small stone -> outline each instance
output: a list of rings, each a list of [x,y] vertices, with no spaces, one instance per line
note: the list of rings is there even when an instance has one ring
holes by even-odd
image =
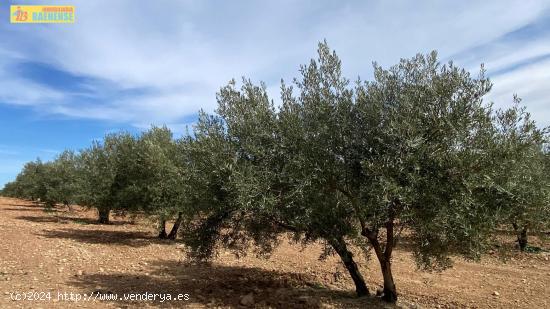
[[[494,296],[498,296],[501,294],[497,291],[494,291],[493,294]]]
[[[80,269],[77,273],[78,276],[82,276],[83,275],[83,271],[81,270]]]
[[[241,305],[246,306],[250,306],[254,305],[255,301],[254,302],[254,297],[252,293],[250,293],[246,295],[241,297],[240,302]]]

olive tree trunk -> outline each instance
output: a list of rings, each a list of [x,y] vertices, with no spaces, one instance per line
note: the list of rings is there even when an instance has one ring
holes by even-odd
[[[159,224],[159,233],[158,238],[161,239],[165,239],[167,238],[166,227],[166,220],[164,219],[160,219]]]
[[[383,294],[382,299],[388,302],[392,302],[393,303],[397,301],[397,293],[396,288],[393,277],[391,267],[391,261],[385,260],[380,262],[381,266],[381,270],[383,275]]]
[[[387,302],[394,303],[397,301],[398,296],[391,268],[391,261],[393,249],[395,245],[394,234],[394,213],[392,208],[390,206],[389,219],[386,224],[386,242],[383,250],[378,238],[379,230],[374,230],[372,231],[365,227],[363,227],[362,235],[367,237],[375,252],[377,258],[380,264],[381,270],[383,277],[383,290],[382,299]]]
[[[369,296],[369,291],[364,279],[356,263],[353,259],[353,254],[348,250],[345,242],[343,238],[339,236],[339,238],[328,239],[330,244],[340,257],[342,261],[349,273],[355,285],[357,296]]]
[[[72,209],[70,203],[68,201],[64,201],[63,203],[65,207],[66,206],[67,207],[69,212],[72,212]]]
[[[179,211],[178,216],[170,232],[167,237],[168,239],[172,239],[172,240],[176,239],[178,231],[183,219],[183,213]]]
[[[528,242],[528,237],[527,233],[528,231],[526,226],[521,227],[521,228],[515,223],[513,223],[513,225],[516,235],[519,248],[522,253],[527,248]]]
[[[518,242],[520,250],[524,252],[527,247],[528,243],[527,229],[525,228],[524,227],[518,235]]]
[[[98,222],[101,224],[107,224],[109,223],[110,209],[111,208],[99,208],[98,211]]]

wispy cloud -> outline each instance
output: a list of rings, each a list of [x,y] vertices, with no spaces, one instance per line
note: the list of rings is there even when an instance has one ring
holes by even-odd
[[[165,123],[181,130],[201,107],[209,112],[215,108],[215,92],[230,79],[246,75],[257,81],[266,81],[271,96],[277,96],[279,78],[290,79],[296,75],[298,66],[312,56],[317,42],[325,38],[343,59],[344,71],[352,78],[360,74],[364,80],[370,78],[372,60],[386,66],[395,63],[400,58],[436,49],[444,59],[452,59],[472,70],[476,70],[481,62],[485,63],[496,85],[490,99],[507,104],[515,91],[521,96],[540,122],[547,123],[550,116],[545,99],[550,92],[543,83],[550,69],[547,57],[550,53],[548,1],[464,1],[448,2],[388,1],[355,1],[340,3],[331,1],[223,2],[189,1],[160,1],[136,3],[129,0],[121,1],[74,1],[77,11],[77,23],[73,25],[0,25],[3,40],[0,44],[0,103],[16,104],[29,107],[40,113],[127,123],[139,127]]]
[[[461,64],[472,70],[482,62],[495,85],[486,100],[494,102],[497,107],[509,107],[513,102],[512,98],[515,94],[523,99],[522,103],[527,106],[529,111],[542,127],[550,125],[550,89],[547,85],[550,77],[550,9],[546,8],[538,11],[536,16],[524,25],[512,31],[506,33],[494,39],[465,50],[452,56]]]

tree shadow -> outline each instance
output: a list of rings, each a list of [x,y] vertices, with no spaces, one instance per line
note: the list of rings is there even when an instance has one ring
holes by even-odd
[[[246,295],[252,295],[254,301],[250,306],[257,308],[319,308],[324,304],[347,308],[394,308],[374,297],[357,298],[353,291],[334,290],[322,287],[307,275],[295,273],[265,270],[267,269],[232,266],[180,263],[173,261],[163,261],[148,265],[149,269],[133,274],[87,274],[76,277],[70,284],[81,289],[86,293],[100,293],[104,295],[117,295],[116,306],[124,305],[130,307],[182,307],[186,306],[231,307],[243,307],[240,300]],[[123,298],[129,293],[144,295],[145,293],[154,294],[171,295],[172,301],[151,300],[147,301],[134,301]],[[189,294],[189,300],[174,300],[178,294]]]
[[[48,222],[53,223],[59,223],[64,224],[71,223],[93,225],[106,225],[104,224],[100,224],[97,219],[68,216],[64,213],[62,213],[66,215],[58,215],[59,212],[53,211],[50,215],[42,216],[21,216],[15,217],[15,219],[28,221],[33,222],[44,223]],[[123,220],[113,220],[107,225],[120,225],[133,224],[131,221]]]
[[[43,212],[44,210],[44,208],[40,207],[27,207],[23,208],[4,208],[1,210],[6,211],[21,211],[38,212]],[[52,212],[57,212],[57,210],[56,209],[52,209]]]
[[[77,229],[65,228],[63,229],[43,231],[43,233],[37,235],[48,238],[59,238],[70,239],[84,243],[91,244],[101,244],[118,245],[134,247],[138,247],[147,246],[151,244],[173,244],[173,241],[167,241],[159,239],[146,232],[126,231],[116,231],[96,229]]]
[[[37,209],[44,208],[44,206],[40,204],[29,204],[11,203],[2,203],[7,206],[17,207],[19,208],[13,208],[13,210],[17,210],[20,208],[28,208]]]

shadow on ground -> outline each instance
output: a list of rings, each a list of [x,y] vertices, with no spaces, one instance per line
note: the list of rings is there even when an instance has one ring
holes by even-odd
[[[39,212],[44,212],[44,208],[42,207],[23,207],[17,206],[21,208],[3,208],[3,210],[10,211],[15,211],[19,212],[22,211]],[[57,212],[57,210],[53,210],[52,212]]]
[[[98,219],[85,218],[69,216],[65,213],[60,214],[59,212],[54,211],[49,213],[43,211],[44,215],[42,216],[21,216],[15,217],[15,219],[28,221],[32,222],[43,223],[49,222],[54,223],[60,223],[64,224],[71,223],[93,225],[105,225],[98,223]],[[125,220],[112,220],[108,225],[120,225],[133,224],[133,222]]]
[[[11,203],[3,203],[8,206],[19,207],[17,208],[13,208],[10,210],[18,210],[22,208],[26,208],[39,209],[43,209],[44,207],[43,205],[37,204],[29,204]]]
[[[135,247],[147,246],[153,244],[173,244],[173,241],[159,239],[147,232],[121,231],[116,231],[96,229],[75,229],[65,228],[67,229],[49,230],[37,235],[48,238],[57,238],[70,239],[84,243],[91,244],[97,244],[120,245]]]
[[[240,303],[243,296],[250,294],[254,300],[251,306],[257,308],[318,308],[323,305],[327,308],[333,306],[341,308],[393,308],[374,297],[357,298],[352,291],[343,291],[327,289],[314,282],[307,276],[302,274],[290,273],[254,268],[214,265],[180,263],[171,261],[165,261],[149,265],[149,269],[145,270],[141,273],[131,274],[87,274],[76,278],[68,283],[81,289],[86,293],[92,293],[98,291],[107,295],[118,295],[117,307],[123,305],[130,307],[150,306],[161,307],[182,307],[192,305],[202,305],[210,307],[241,307]],[[163,302],[159,300],[146,302],[123,300],[124,293],[151,294],[170,294],[174,297],[179,294],[189,294],[189,301],[179,301]]]

